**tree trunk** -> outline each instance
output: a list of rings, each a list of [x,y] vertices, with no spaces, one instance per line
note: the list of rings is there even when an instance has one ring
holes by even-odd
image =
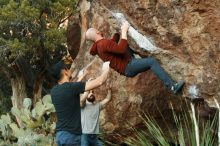
[[[34,85],[33,96],[33,105],[34,105],[41,99],[42,95],[42,84],[44,77],[44,73],[42,72],[43,73],[39,74],[35,81]]]
[[[21,77],[15,77],[17,78],[13,78],[11,79],[12,93],[12,100],[13,106],[17,106],[19,109],[23,107],[23,99],[27,97],[26,87],[24,79]]]

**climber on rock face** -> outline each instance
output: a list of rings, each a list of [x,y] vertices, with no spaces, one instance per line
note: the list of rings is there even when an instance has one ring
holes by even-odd
[[[102,33],[96,29],[94,28],[89,28],[86,32],[85,34],[86,40],[90,40],[90,41],[94,42],[91,48],[90,49],[90,54],[94,56],[97,55],[105,62],[110,60],[110,67],[114,69],[114,70],[127,77],[133,77],[137,75],[139,73],[146,71],[150,69],[165,85],[168,88],[175,94],[181,90],[184,84],[184,81],[177,82],[173,81],[160,65],[154,58],[150,57],[140,58],[136,58],[132,55],[131,50],[128,46],[127,39],[127,35],[128,29],[130,26],[128,22],[124,22],[121,27],[121,38],[118,44],[117,42],[119,39],[119,34],[115,34],[112,39],[107,39],[103,38]]]

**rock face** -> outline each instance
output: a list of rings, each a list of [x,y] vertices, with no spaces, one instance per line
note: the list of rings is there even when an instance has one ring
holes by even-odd
[[[103,99],[107,93],[107,89],[112,90],[112,100],[103,111],[101,117],[101,127],[104,133],[108,133],[110,140],[115,140],[120,141],[126,137],[129,127],[138,125],[141,121],[137,113],[139,111],[147,112],[156,117],[159,115],[158,108],[163,113],[170,109],[170,101],[178,109],[180,99],[191,98],[203,98],[211,105],[215,105],[213,101],[216,99],[220,102],[220,52],[220,0],[212,0],[208,1],[204,0],[132,0],[128,1],[122,0],[95,0],[91,1],[83,0],[79,1],[80,12],[79,23],[81,27],[81,40],[81,47],[78,55],[75,60],[75,72],[88,65],[89,74],[87,78],[96,76],[100,73],[102,61],[96,57],[91,56],[88,51],[92,42],[85,42],[84,37],[85,30],[91,27],[96,28],[103,32],[105,37],[110,38],[116,32],[120,30],[120,24],[123,19],[128,21],[132,27],[129,31],[129,37],[128,42],[133,48],[143,56],[153,56],[160,62],[163,67],[174,80],[185,80],[186,82],[182,95],[174,96],[163,86],[161,81],[159,80],[149,71],[140,74],[133,78],[127,78],[112,70],[106,85],[101,87],[95,91],[98,99]],[[123,137],[118,137],[117,134],[123,134]],[[137,38],[140,34],[141,38]],[[146,46],[147,42],[150,45]]]

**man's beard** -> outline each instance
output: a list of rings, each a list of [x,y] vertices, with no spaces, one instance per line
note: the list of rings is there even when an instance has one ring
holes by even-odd
[[[88,98],[87,99],[88,101],[92,103],[95,101],[95,97],[96,96],[92,95]]]

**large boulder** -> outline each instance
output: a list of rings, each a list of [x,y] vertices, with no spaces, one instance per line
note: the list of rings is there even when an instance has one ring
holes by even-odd
[[[175,96],[172,95],[169,90],[165,88],[161,81],[157,79],[151,71],[147,71],[138,75],[133,78],[127,78],[112,70],[106,85],[95,90],[98,99],[103,99],[106,95],[109,88],[112,92],[112,100],[103,111],[101,115],[101,127],[104,133],[109,133],[108,139],[121,141],[129,131],[129,127],[138,125],[142,122],[137,113],[141,111],[147,112],[154,117],[160,116],[160,112],[166,117],[170,108],[170,102],[178,110],[180,107],[180,101],[189,98],[203,98],[211,106],[215,106],[214,99],[220,100],[220,88],[219,84],[220,78],[220,57],[219,53],[220,49],[220,0],[212,0],[208,1],[202,0],[135,0],[128,1],[120,0],[93,0],[95,1],[80,0],[79,5],[80,9],[79,14],[79,23],[81,27],[81,41],[81,47],[77,56],[74,62],[75,72],[76,72],[87,66],[89,73],[86,79],[100,75],[102,62],[98,57],[94,57],[89,54],[89,49],[92,42],[86,42],[84,36],[85,31],[90,27],[96,28],[103,32],[105,37],[110,38],[115,32],[120,31],[120,25],[123,20],[127,20],[132,26],[129,30],[129,37],[128,41],[131,47],[143,56],[153,56],[160,62],[162,66],[174,80],[185,80],[186,82],[182,94]],[[121,137],[116,134],[125,135]]]

